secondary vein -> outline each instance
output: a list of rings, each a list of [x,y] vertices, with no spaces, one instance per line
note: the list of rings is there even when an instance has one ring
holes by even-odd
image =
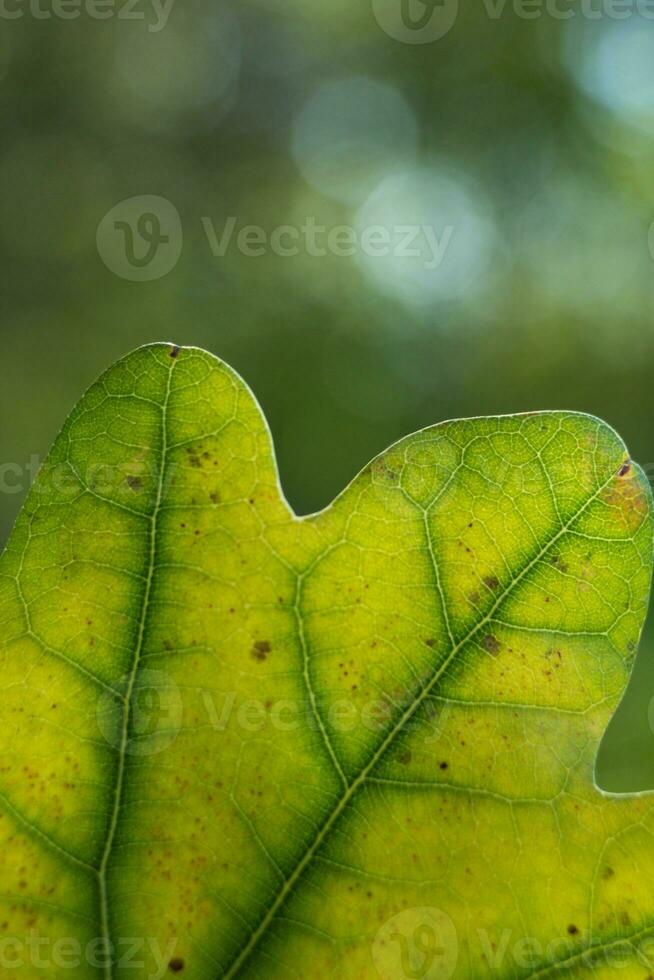
[[[303,674],[305,685],[309,698],[311,709],[319,730],[322,740],[332,764],[343,786],[347,789],[348,781],[340,761],[330,738],[319,709],[310,673],[309,654],[302,613],[301,605],[302,587],[304,579],[304,575],[298,575],[294,606],[294,610],[299,638],[303,659]]]

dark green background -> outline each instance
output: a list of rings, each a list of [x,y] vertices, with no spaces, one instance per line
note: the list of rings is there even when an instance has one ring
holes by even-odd
[[[623,20],[561,1],[567,20],[546,11],[528,20],[508,4],[494,17],[482,3],[463,6],[447,36],[426,45],[400,43],[382,31],[369,0],[310,3],[305,0],[178,0],[164,29],[152,33],[150,8],[139,2],[146,20],[40,17],[15,0],[3,9],[23,11],[15,20],[0,15],[0,62],[3,132],[0,160],[3,292],[0,461],[25,465],[33,454],[43,457],[73,402],[110,362],[141,343],[163,339],[205,347],[230,362],[252,386],[270,420],[287,497],[300,513],[322,508],[370,457],[407,432],[446,418],[547,408],[579,409],[601,416],[620,430],[637,458],[654,474],[652,363],[654,267],[647,236],[654,213],[654,21],[633,13]],[[209,215],[219,229],[229,215],[269,230],[311,215],[326,225],[354,223],[368,195],[391,174],[420,172],[415,214],[424,208],[424,222],[453,219],[455,251],[434,274],[433,291],[421,271],[414,293],[355,257],[248,257],[232,247],[222,259],[212,256],[199,219]],[[153,282],[128,282],[107,269],[95,248],[98,223],[111,207],[134,195],[161,195],[176,205],[185,231],[181,259],[169,274]],[[641,651],[638,680],[607,745],[603,784],[625,788],[654,787],[654,737],[647,718],[654,684],[650,636]],[[465,191],[481,224],[472,226],[435,190],[442,175]],[[304,166],[296,146],[304,124],[316,164],[331,168],[330,187]],[[0,539],[5,540],[24,493],[0,493]],[[341,92],[337,114],[321,115],[321,92]]]

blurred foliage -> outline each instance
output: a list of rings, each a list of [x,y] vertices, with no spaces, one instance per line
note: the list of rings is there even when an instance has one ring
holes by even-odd
[[[205,347],[231,363],[253,387],[272,425],[286,495],[300,513],[322,508],[371,456],[412,430],[446,418],[547,408],[582,409],[615,425],[649,473],[654,473],[654,390],[649,377],[653,351],[654,267],[647,238],[654,213],[654,24],[633,10],[629,17],[588,16],[589,5],[570,4],[567,20],[547,12],[525,19],[517,5],[482,3],[460,9],[450,32],[431,44],[402,44],[382,31],[370,3],[309,4],[304,0],[177,0],[164,27],[146,0],[99,20],[82,10],[76,19],[36,15],[52,9],[49,0],[14,1],[15,19],[0,15],[0,67],[4,137],[0,157],[3,293],[0,461],[25,465],[33,454],[42,457],[81,391],[114,359],[144,342],[166,339]],[[310,218],[325,226],[420,222],[453,229],[441,266],[425,270],[424,261],[337,254],[251,257],[232,245],[223,257],[213,255],[201,220],[208,217],[219,232],[228,217],[268,230]],[[184,235],[182,255],[170,274],[151,282],[130,282],[109,271],[95,247],[98,223],[116,203],[136,195],[161,195],[180,211]],[[654,679],[645,657],[640,661],[638,692],[624,708],[605,756],[614,786],[654,786],[654,739],[646,717]],[[0,493],[0,537],[5,540],[24,493]]]

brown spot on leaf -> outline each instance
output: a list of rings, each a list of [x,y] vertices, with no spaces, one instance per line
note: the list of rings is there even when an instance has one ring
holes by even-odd
[[[173,345],[170,351],[170,357],[174,359],[175,357],[176,359],[180,352],[180,347],[177,345]]]
[[[405,765],[409,765],[412,759],[412,755],[410,751],[407,750],[397,757],[400,764]]]
[[[212,492],[210,495],[210,500],[215,504],[219,504],[220,502],[220,494],[217,492]]]
[[[435,643],[436,642],[434,638],[430,638],[425,640],[425,644],[429,647],[434,647]]]
[[[574,924],[570,924],[567,929],[568,933],[571,935],[576,935],[580,932],[579,931],[578,927]]]
[[[499,580],[494,576],[484,576],[483,581],[487,588],[493,591],[496,590],[499,585]]]
[[[636,531],[647,515],[649,505],[648,495],[631,464],[625,463],[618,472],[615,478],[603,492],[601,498],[606,505],[612,509],[611,517],[623,524],[627,531]]]
[[[135,492],[141,489],[143,484],[141,477],[132,475],[128,475],[126,479],[127,485]]]
[[[561,556],[555,553],[550,560],[552,565],[559,571],[564,574],[568,572],[568,567],[567,563],[563,560]]]
[[[397,474],[395,470],[390,467],[385,459],[377,459],[372,467],[373,479],[381,480],[385,482],[394,483],[397,479]]]
[[[267,659],[268,654],[272,648],[269,641],[256,641],[253,646],[251,652],[253,658],[259,661],[263,661]]]
[[[178,973],[183,971],[185,965],[183,959],[177,957],[169,961],[168,967],[169,971],[173,973]]]
[[[482,646],[486,651],[495,656],[501,649],[501,645],[497,639],[493,634],[487,634],[483,639]]]

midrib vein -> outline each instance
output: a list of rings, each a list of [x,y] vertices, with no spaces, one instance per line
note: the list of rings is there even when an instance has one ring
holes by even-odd
[[[161,409],[160,465],[155,503],[150,518],[148,567],[133,658],[124,699],[124,707],[113,803],[107,835],[98,872],[101,935],[104,944],[105,964],[104,972],[106,980],[112,980],[114,973],[114,961],[112,950],[107,887],[107,871],[117,831],[124,792],[127,748],[132,712],[132,698],[139,670],[147,629],[156,561],[158,523],[163,497],[167,450],[167,413],[172,384],[172,377],[176,361],[172,359],[168,375],[166,392]]]
[[[384,756],[398,735],[429,696],[459,652],[491,621],[500,606],[523,579],[583,514],[615,478],[613,473],[586,501],[549,540],[544,543],[536,555],[526,564],[498,597],[489,610],[464,636],[453,645],[442,663],[376,749],[371,758],[352,781],[327,817],[313,840],[283,884],[261,921],[232,963],[221,976],[219,980],[233,980],[249,959],[293,890],[302,875],[312,862],[333,828],[358,792]]]

